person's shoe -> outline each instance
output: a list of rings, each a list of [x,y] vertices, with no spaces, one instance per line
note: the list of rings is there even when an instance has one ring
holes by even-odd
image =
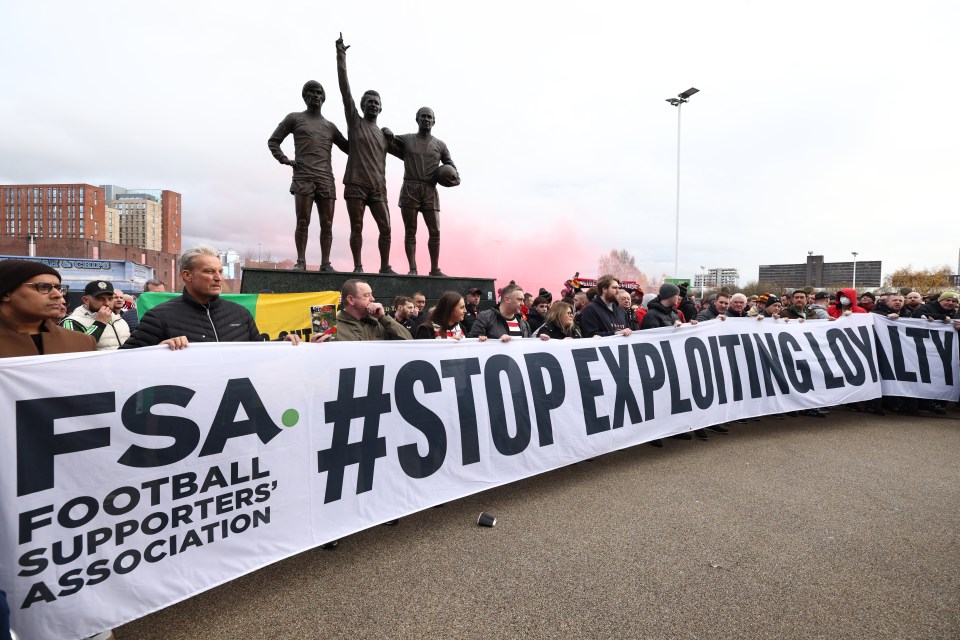
[[[335,272],[335,270],[330,262],[324,262],[326,263],[322,263],[319,269],[320,272]]]
[[[730,433],[728,429],[722,426],[718,425],[713,425],[706,428],[717,433],[726,434]]]
[[[648,441],[647,444],[653,447],[658,448],[662,448],[663,446],[663,441],[660,439],[653,439],[655,440]]]
[[[882,409],[878,407],[867,407],[866,412],[876,415],[881,416],[885,416],[886,412]]]
[[[738,419],[734,421],[738,424],[747,424],[747,420],[745,419]]]
[[[700,440],[708,440],[708,436],[704,429],[698,429],[694,431],[694,433],[695,437]]]
[[[924,411],[932,413],[936,415],[940,415],[941,416],[946,414],[945,410],[939,407],[934,404],[929,405],[931,406],[925,407],[921,407],[919,411]]]
[[[387,265],[383,267],[379,270],[380,275],[381,274],[389,274],[396,275],[396,272],[392,269],[390,265]]]
[[[429,272],[429,275],[433,277],[448,277],[442,271],[438,269],[434,269]]]
[[[409,276],[414,276],[418,275],[418,273],[417,269],[410,269],[407,274]]]
[[[850,411],[857,412],[862,412],[862,410],[859,406],[854,404],[849,404],[851,405],[847,405],[847,406]]]
[[[773,414],[771,417],[777,420],[783,420],[785,419],[783,414]]]
[[[336,548],[340,540],[338,539],[337,539],[321,545],[321,548],[328,550],[332,550]]]
[[[815,408],[813,409],[807,409],[802,411],[801,413],[806,416],[810,417],[821,418],[826,418],[826,414],[820,410]]]
[[[692,435],[687,432],[683,432],[685,433],[680,433],[670,436],[671,438],[685,440],[692,440]]]
[[[297,260],[293,268],[295,270],[306,270],[306,265],[305,261],[301,260]]]
[[[800,414],[796,411],[790,411],[785,413],[785,415],[789,417],[798,417],[799,415]]]
[[[399,519],[395,519],[383,523],[384,526],[394,526],[398,525],[399,521]]]
[[[364,273],[364,269],[363,269],[362,265],[358,264],[354,267],[353,273]]]

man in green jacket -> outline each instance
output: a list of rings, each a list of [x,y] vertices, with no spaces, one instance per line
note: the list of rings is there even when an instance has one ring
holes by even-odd
[[[382,305],[376,302],[369,284],[359,279],[351,279],[344,283],[341,290],[341,309],[337,316],[336,341],[405,340],[412,339],[410,332],[393,318],[386,314]]]

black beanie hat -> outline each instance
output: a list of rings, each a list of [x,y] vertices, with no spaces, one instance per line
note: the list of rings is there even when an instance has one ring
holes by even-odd
[[[43,274],[54,275],[61,281],[61,277],[56,269],[38,261],[18,259],[9,259],[0,261],[0,295],[4,295],[12,291],[35,276]]]
[[[670,283],[663,283],[660,288],[658,298],[660,300],[664,300],[672,297],[679,294],[681,290],[677,285]]]

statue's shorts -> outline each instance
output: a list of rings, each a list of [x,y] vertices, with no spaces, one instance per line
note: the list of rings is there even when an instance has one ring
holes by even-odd
[[[330,179],[329,181],[293,180],[290,187],[290,193],[295,195],[310,196],[317,200],[323,199],[336,200],[336,191],[334,179]]]
[[[348,183],[344,185],[343,198],[348,199],[355,198],[363,200],[368,205],[373,203],[382,202],[386,202],[387,198],[385,189],[364,185]]]
[[[405,180],[402,185],[399,202],[400,208],[410,208],[422,211],[427,210],[439,211],[439,199],[438,192],[435,186],[422,182]]]

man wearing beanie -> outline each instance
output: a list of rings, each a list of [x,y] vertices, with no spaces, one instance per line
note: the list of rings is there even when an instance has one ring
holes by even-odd
[[[958,307],[960,307],[960,293],[954,290],[948,290],[941,294],[936,301],[931,301],[916,308],[912,313],[911,318],[925,318],[930,321],[937,320],[947,323],[955,320],[955,324],[960,324],[956,322]]]
[[[660,288],[658,296],[647,303],[647,311],[641,323],[641,330],[673,326],[679,328],[682,324],[679,313],[676,308],[681,296],[681,289],[672,283],[663,283]],[[703,429],[696,429],[694,433],[700,440],[707,440],[707,435]],[[679,433],[671,437],[688,440],[693,438],[689,433]],[[648,442],[652,447],[663,447],[662,441],[658,439]],[[693,319],[690,323],[697,324],[697,320]]]
[[[30,260],[9,259],[0,261],[0,357],[10,357],[94,351],[97,345],[91,337],[61,328],[56,324],[64,298],[60,285],[61,279],[57,270],[42,263]]]
[[[62,327],[92,336],[97,342],[97,349],[103,351],[118,349],[130,336],[130,329],[127,323],[114,311],[115,291],[111,283],[103,280],[95,280],[86,285],[81,305],[76,308],[73,313],[62,321]]]
[[[679,301],[681,293],[679,287],[671,283],[665,283],[661,285],[658,296],[647,303],[647,312],[644,316],[641,325],[642,330],[672,326],[680,326],[681,322],[676,306]]]

